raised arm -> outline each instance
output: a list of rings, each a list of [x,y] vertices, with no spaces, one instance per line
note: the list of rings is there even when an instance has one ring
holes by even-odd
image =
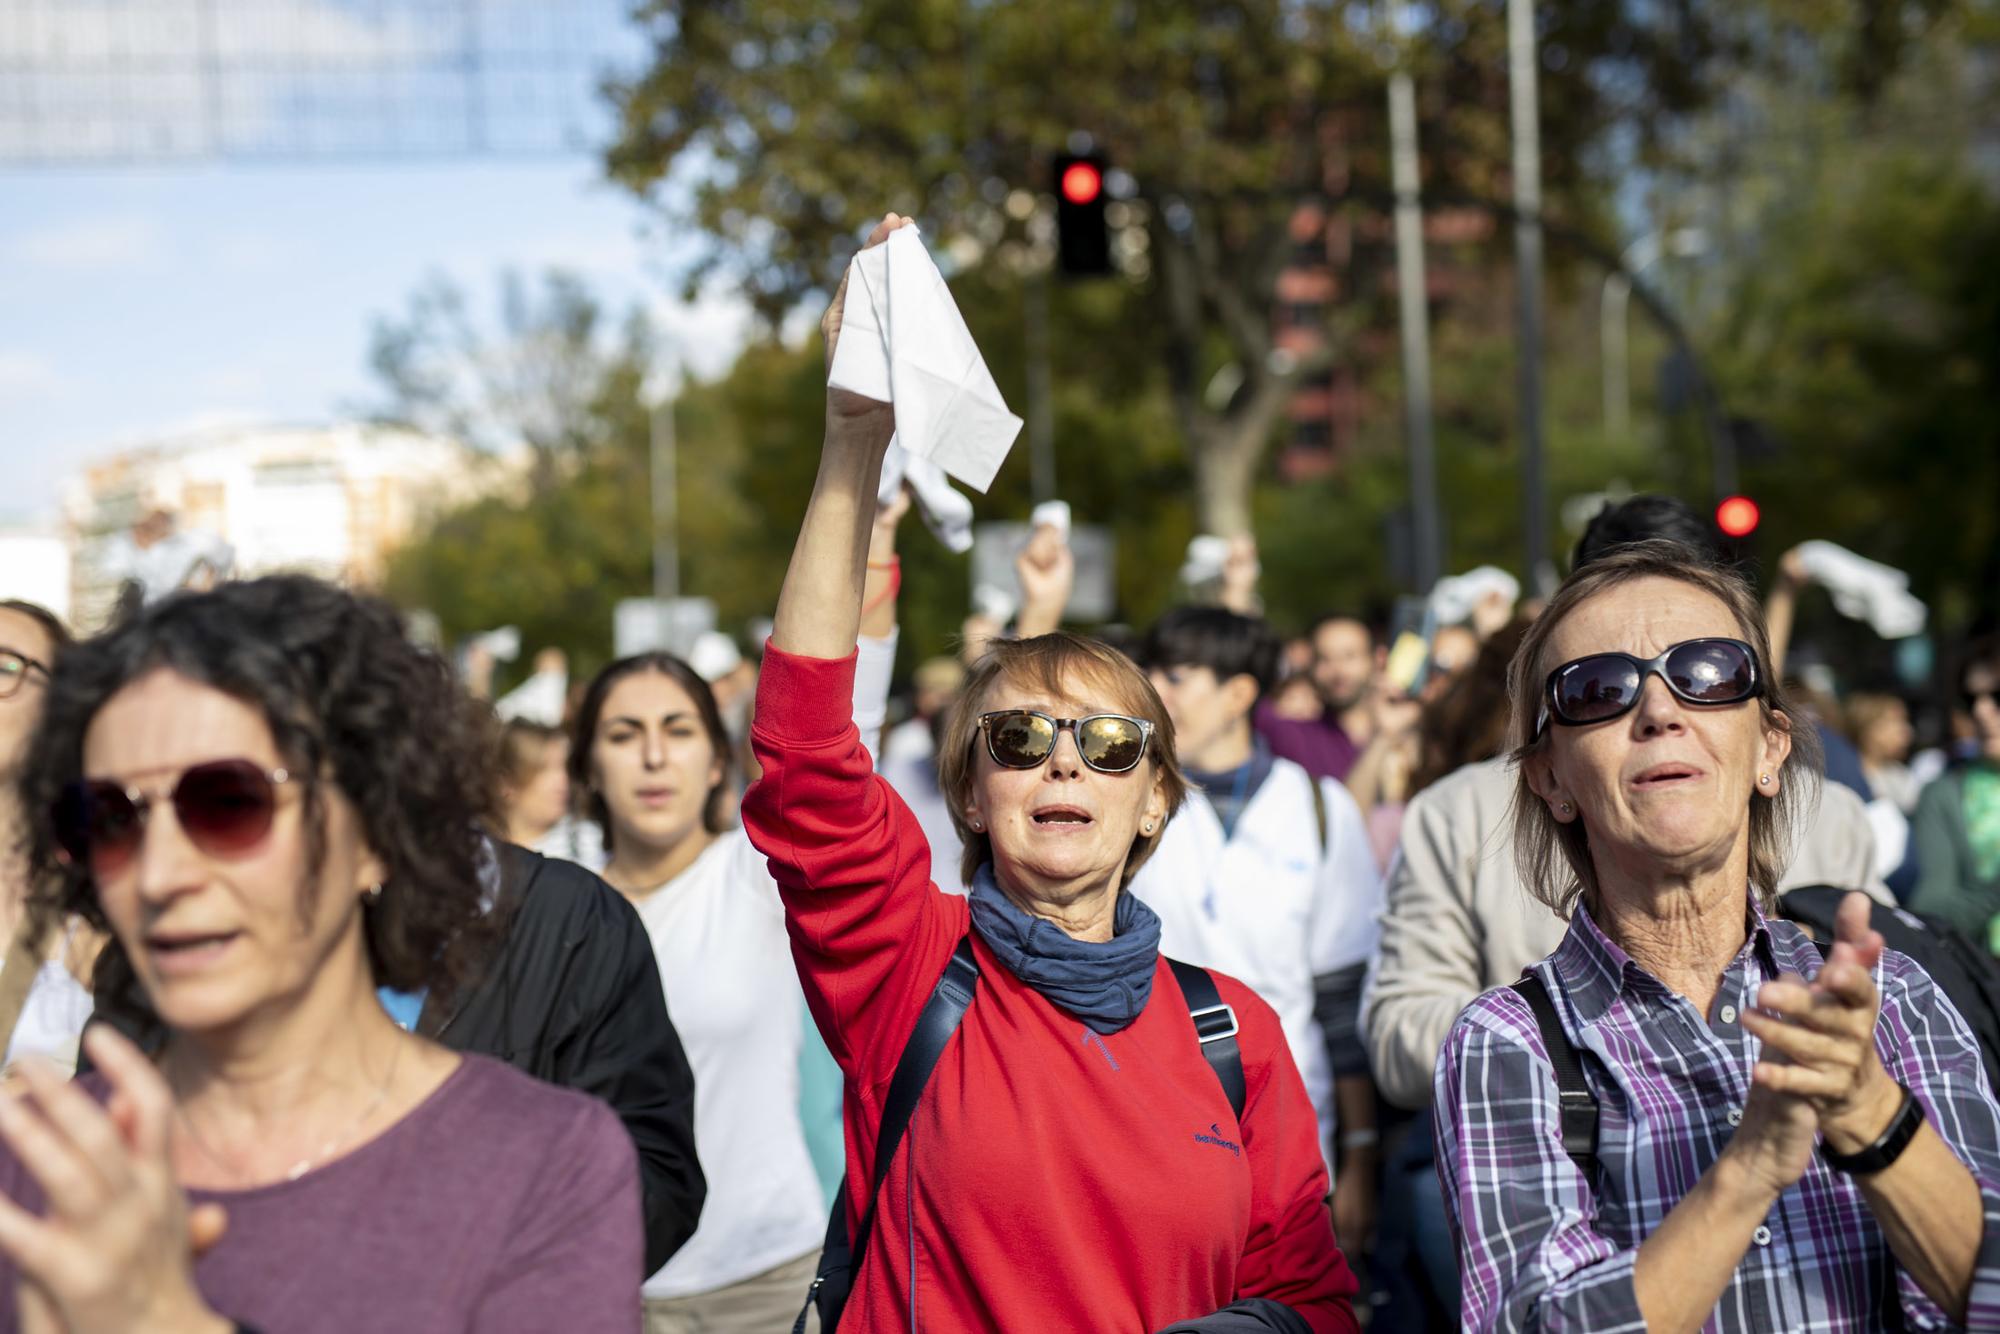
[[[777,605],[770,642],[784,652],[824,659],[844,659],[856,649],[870,541],[877,511],[876,498],[883,456],[894,433],[894,409],[888,404],[829,387],[820,468]],[[848,284],[844,278],[822,322],[829,365],[839,338]],[[867,245],[878,245],[911,220],[890,213],[871,233]]]

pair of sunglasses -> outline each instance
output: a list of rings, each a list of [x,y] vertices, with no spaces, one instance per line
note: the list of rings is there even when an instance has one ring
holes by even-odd
[[[239,857],[254,848],[270,833],[278,803],[278,788],[296,778],[283,769],[265,770],[247,759],[225,759],[190,766],[179,775],[169,795],[177,823],[197,850],[210,857]],[[113,876],[128,867],[140,848],[155,797],[140,788],[99,780],[73,783],[58,798],[51,813],[58,846],[75,863],[88,865],[97,877]]]
[[[1976,690],[1961,690],[1959,695],[1961,706],[1965,712],[1970,713],[1974,711],[1982,700],[2000,702],[2000,689]]]
[[[1742,641],[1725,638],[1702,638],[1677,643],[1653,659],[1641,659],[1625,653],[1609,652],[1588,655],[1557,667],[1547,677],[1543,710],[1536,734],[1550,721],[1578,727],[1622,717],[1638,703],[1648,676],[1657,674],[1677,698],[1691,705],[1726,706],[1753,699],[1762,687],[1762,675],[1753,647]]]
[[[1072,731],[1079,756],[1093,770],[1112,774],[1130,772],[1146,755],[1153,729],[1151,721],[1115,714],[1098,714],[1079,719],[1059,719],[1031,710],[1006,710],[982,714],[977,721],[992,760],[1003,767],[1018,769],[1036,768],[1047,761],[1062,730]]]
[[[39,661],[10,650],[0,649],[0,699],[9,698],[18,693],[32,675],[38,675],[46,681],[48,677],[48,668]]]

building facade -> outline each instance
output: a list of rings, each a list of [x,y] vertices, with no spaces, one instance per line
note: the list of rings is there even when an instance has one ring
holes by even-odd
[[[233,426],[204,429],[135,446],[87,465],[65,485],[64,512],[72,563],[71,604],[80,625],[99,624],[115,600],[134,525],[158,512],[171,515],[179,531],[217,537],[231,549],[237,576],[296,570],[363,586],[379,581],[388,554],[438,511],[519,483],[525,472],[517,460],[482,455],[456,442],[385,425],[347,423],[327,426]]]

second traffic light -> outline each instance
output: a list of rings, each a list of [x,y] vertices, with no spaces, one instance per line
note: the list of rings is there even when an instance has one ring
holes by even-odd
[[[1074,275],[1100,275],[1112,273],[1110,234],[1106,217],[1105,160],[1095,153],[1059,155],[1054,161],[1054,182],[1057,199],[1058,262],[1061,272]]]

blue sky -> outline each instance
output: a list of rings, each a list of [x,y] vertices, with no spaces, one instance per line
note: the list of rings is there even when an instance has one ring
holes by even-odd
[[[130,74],[120,50],[140,50],[179,68],[187,64],[191,0],[29,0],[30,18],[0,34],[0,55],[46,79],[21,81],[0,111],[0,165],[42,156],[84,158],[110,144],[130,154],[186,158],[122,166],[0,166],[0,473],[0,520],[53,518],[61,479],[91,454],[214,418],[328,421],[373,399],[365,360],[371,319],[402,311],[407,295],[433,272],[455,277],[489,311],[502,269],[570,268],[613,304],[651,307],[694,371],[713,374],[733,358],[747,320],[742,304],[723,292],[683,305],[676,281],[689,243],[660,235],[639,202],[603,182],[598,161],[581,147],[565,155],[541,150],[603,137],[605,114],[590,85],[606,60],[629,61],[638,47],[619,0],[563,0],[571,8],[546,9],[546,0],[482,0],[493,136],[542,152],[534,158],[311,159],[327,147],[395,152],[428,142],[446,151],[464,125],[457,6],[436,0],[220,0],[220,58],[229,74],[223,150],[258,166],[213,162],[200,98],[185,81]],[[339,87],[311,81],[312,60],[351,60]]]
[[[11,481],[0,493],[0,516],[22,520],[52,514],[61,477],[83,458],[131,439],[218,415],[297,421],[327,420],[372,394],[365,358],[370,320],[400,310],[407,294],[433,271],[454,275],[488,308],[502,268],[573,268],[613,301],[641,301],[655,309],[698,371],[726,366],[741,336],[741,305],[723,294],[686,307],[676,299],[673,247],[640,234],[646,218],[637,202],[601,183],[591,161],[455,163],[366,168],[226,168],[0,172],[0,468]]]

